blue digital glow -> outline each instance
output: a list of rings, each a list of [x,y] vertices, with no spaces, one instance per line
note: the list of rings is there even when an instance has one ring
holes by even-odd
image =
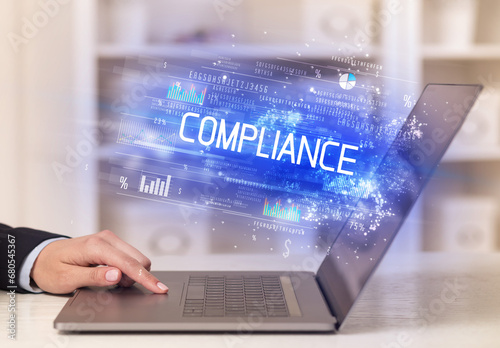
[[[411,94],[406,83],[381,77],[379,73],[383,67],[377,64],[350,59],[346,61],[334,56],[328,62],[292,59],[283,57],[254,58],[217,52],[212,54],[186,52],[187,59],[164,59],[129,59],[126,68],[138,71],[137,89],[142,88],[147,94],[124,112],[117,114],[121,124],[116,143],[122,147],[112,159],[110,182],[115,184],[118,176],[128,177],[129,190],[118,193],[180,207],[181,213],[172,218],[186,226],[203,219],[211,221],[206,229],[225,234],[224,240],[234,240],[235,245],[244,238],[265,235],[267,240],[282,244],[289,238],[305,238],[304,242],[294,241],[292,245],[298,248],[327,234],[335,234],[349,215],[357,201],[377,193],[377,184],[370,179],[399,131],[408,113],[404,97]],[[168,195],[155,194],[155,189],[168,179]],[[154,72],[155,87],[142,85],[146,75]],[[363,71],[353,69],[357,64]]]

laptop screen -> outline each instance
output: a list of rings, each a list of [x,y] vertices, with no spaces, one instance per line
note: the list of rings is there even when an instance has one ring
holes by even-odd
[[[371,59],[362,60],[327,54],[321,59],[308,57],[306,53],[273,51],[269,48],[262,52],[190,50],[159,59],[150,57],[129,57],[122,66],[111,66],[110,70],[121,79],[123,94],[108,105],[118,129],[111,142],[109,160],[104,166],[106,187],[121,199],[137,199],[137,208],[147,203],[161,205],[163,211],[156,218],[165,222],[165,233],[172,229],[206,238],[209,253],[256,253],[277,255],[285,261],[290,256],[305,255],[313,249],[326,251],[341,229],[359,199],[371,198],[376,188],[372,176],[397,135],[416,99],[413,92],[415,84],[386,76],[384,67]]]
[[[482,87],[475,85],[428,85],[398,134],[381,163],[370,180],[373,189],[370,195],[361,198],[329,250],[329,254],[318,271],[318,278],[330,305],[338,320],[342,322],[368,279],[386,251],[411,208],[458,130]]]

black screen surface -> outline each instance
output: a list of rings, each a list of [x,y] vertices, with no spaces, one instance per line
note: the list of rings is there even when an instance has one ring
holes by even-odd
[[[374,189],[369,196],[358,201],[351,215],[329,249],[328,255],[318,271],[318,278],[332,310],[341,324],[342,323],[368,279],[380,261],[415,202],[476,99],[481,89],[479,85],[428,85],[398,134],[371,180]]]

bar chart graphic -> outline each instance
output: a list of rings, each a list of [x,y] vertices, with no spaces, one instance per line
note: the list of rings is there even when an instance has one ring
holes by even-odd
[[[301,212],[298,207],[293,204],[290,208],[282,208],[280,199],[274,206],[270,206],[270,204],[267,198],[265,198],[263,213],[263,215],[278,218],[296,222],[300,222],[300,216]]]
[[[195,86],[191,84],[190,90],[182,89],[180,82],[175,82],[169,87],[168,91],[167,98],[185,102],[196,104],[203,105],[204,100],[206,93],[206,88],[198,94],[196,93]]]
[[[171,153],[175,152],[174,151],[176,136],[176,132],[173,130],[161,125],[145,124],[138,122],[121,120],[120,129],[118,135],[117,143],[139,147]]]
[[[169,175],[163,180],[159,177],[147,175],[142,174],[140,179],[139,192],[152,195],[164,197],[168,197],[171,180],[171,176]]]

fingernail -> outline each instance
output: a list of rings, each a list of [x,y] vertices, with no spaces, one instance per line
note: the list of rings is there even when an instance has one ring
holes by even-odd
[[[110,270],[106,272],[105,276],[106,280],[110,282],[114,282],[114,281],[118,280],[119,272],[116,270]]]
[[[168,287],[162,283],[160,282],[158,282],[157,285],[157,287],[163,291],[168,291]]]

